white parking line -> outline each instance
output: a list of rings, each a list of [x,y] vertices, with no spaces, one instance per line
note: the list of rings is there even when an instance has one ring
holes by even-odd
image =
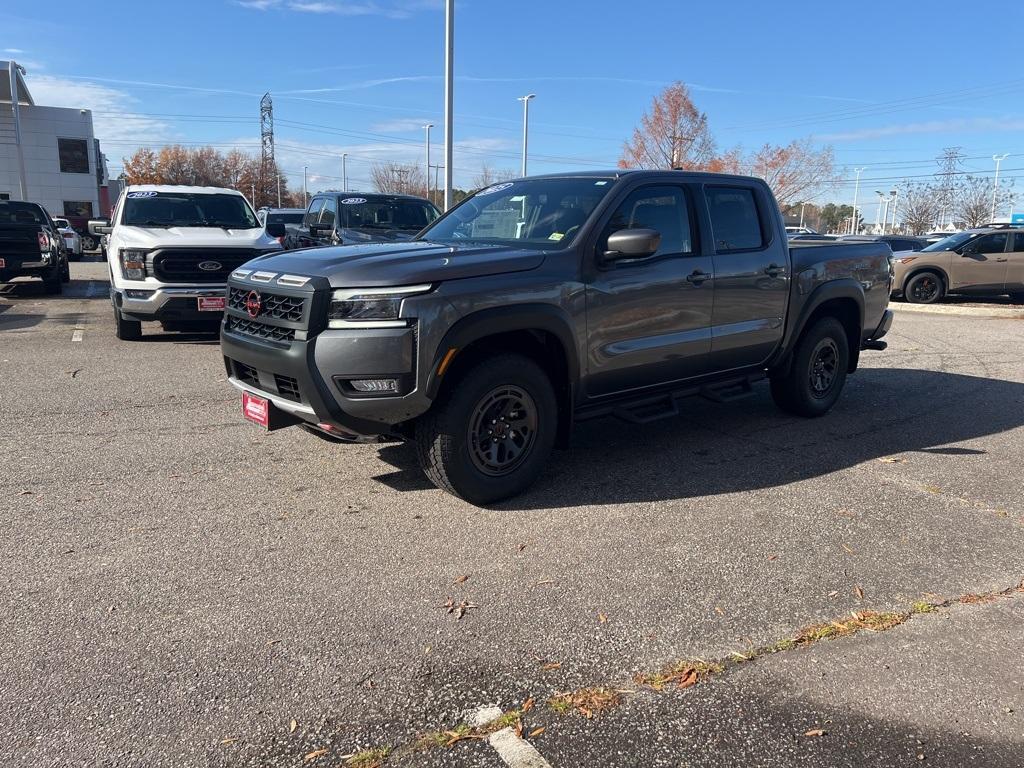
[[[78,328],[73,331],[71,342],[81,342],[83,339],[84,329]]]
[[[550,763],[530,744],[517,735],[513,728],[509,727],[489,735],[488,742],[498,753],[502,760],[511,768],[551,768]]]
[[[495,750],[509,768],[552,768],[549,762],[530,744],[519,736],[513,727],[508,727],[491,734],[488,738],[488,742]],[[501,708],[496,706],[481,707],[470,713],[466,720],[466,724],[473,728],[482,728],[500,717],[502,713]]]

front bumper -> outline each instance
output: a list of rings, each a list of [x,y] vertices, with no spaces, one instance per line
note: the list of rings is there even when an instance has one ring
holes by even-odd
[[[325,330],[309,339],[280,343],[261,340],[228,328],[226,323],[221,329],[221,346],[227,374],[233,386],[269,399],[279,408],[311,425],[329,425],[334,432],[356,437],[394,434],[396,425],[421,415],[430,407],[431,401],[416,382],[417,339],[416,328]],[[352,378],[398,378],[401,388],[398,395],[370,396],[354,393],[348,383]]]
[[[201,287],[162,287],[155,289],[111,289],[112,301],[125,317],[132,320],[170,322],[219,321],[222,316],[222,312],[210,311],[198,311],[198,300],[202,298],[223,298],[226,294],[226,285],[221,284]],[[146,293],[146,297],[138,297],[139,293]]]

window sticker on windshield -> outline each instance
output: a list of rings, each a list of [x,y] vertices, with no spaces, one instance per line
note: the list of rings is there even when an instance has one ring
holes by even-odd
[[[362,204],[367,202],[366,198],[355,197],[351,198],[342,199],[340,202],[345,205]]]
[[[563,233],[554,232],[550,235],[548,239],[552,241],[559,241],[564,238],[565,234]]]
[[[504,183],[500,183],[484,189],[477,193],[477,195],[487,195],[496,193],[511,188],[514,184],[511,182],[506,182]]]
[[[595,182],[595,186],[603,186],[608,184],[608,181],[602,180],[603,181],[599,181]]]
[[[128,193],[126,197],[130,199],[148,198],[153,197],[157,195],[157,191],[137,191]]]

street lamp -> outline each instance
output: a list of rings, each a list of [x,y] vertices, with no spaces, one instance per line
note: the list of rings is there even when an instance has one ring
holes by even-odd
[[[521,174],[524,178],[527,174],[528,138],[529,102],[537,96],[534,94],[529,94],[517,99],[523,102],[524,107],[523,120],[522,159],[521,170]]]
[[[450,210],[453,200],[453,93],[454,77],[453,73],[454,45],[454,6],[455,0],[446,0],[445,5],[445,110],[444,114],[445,124],[444,128],[445,134],[445,178],[444,211]]]
[[[430,178],[431,173],[430,150],[430,132],[434,125],[428,123],[423,126],[426,134],[425,143],[426,167],[425,183],[426,189],[426,196],[429,201],[431,199]]]
[[[308,166],[303,166],[303,190],[304,208],[308,206],[307,177]]]
[[[886,196],[880,191],[875,190],[875,193],[878,198],[878,205],[876,213],[875,230],[875,234],[881,234],[883,231],[881,223],[881,213]]]
[[[856,178],[853,202],[853,212],[851,224],[851,230],[850,234],[856,234],[859,228],[858,223],[858,196],[861,173],[866,169],[862,167],[860,168],[854,169],[856,173]]]
[[[996,214],[997,192],[998,190],[1000,165],[1002,161],[1008,157],[1008,154],[1003,154],[1001,155],[993,155],[993,160],[995,163],[995,173],[992,198],[990,221],[994,222]]]
[[[348,193],[347,167],[347,153],[342,153],[342,160],[343,182],[343,192]]]
[[[898,190],[894,189],[890,192],[892,200],[892,228],[893,234],[896,234],[896,216],[897,212]]]

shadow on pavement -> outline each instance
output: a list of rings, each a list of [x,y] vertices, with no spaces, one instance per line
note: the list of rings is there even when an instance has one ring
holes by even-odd
[[[848,380],[847,389],[833,413],[815,420],[790,417],[775,408],[765,386],[753,397],[724,405],[695,398],[680,403],[681,416],[641,426],[607,419],[577,425],[570,450],[555,453],[540,480],[523,495],[495,506],[511,510],[655,501],[759,490],[822,476],[879,458],[911,451],[983,459],[984,450],[949,445],[1002,432],[1024,425],[1024,383],[927,370],[864,368]],[[413,446],[401,444],[381,449],[380,458],[401,470],[377,479],[398,490],[417,490],[432,487],[419,471]]]

